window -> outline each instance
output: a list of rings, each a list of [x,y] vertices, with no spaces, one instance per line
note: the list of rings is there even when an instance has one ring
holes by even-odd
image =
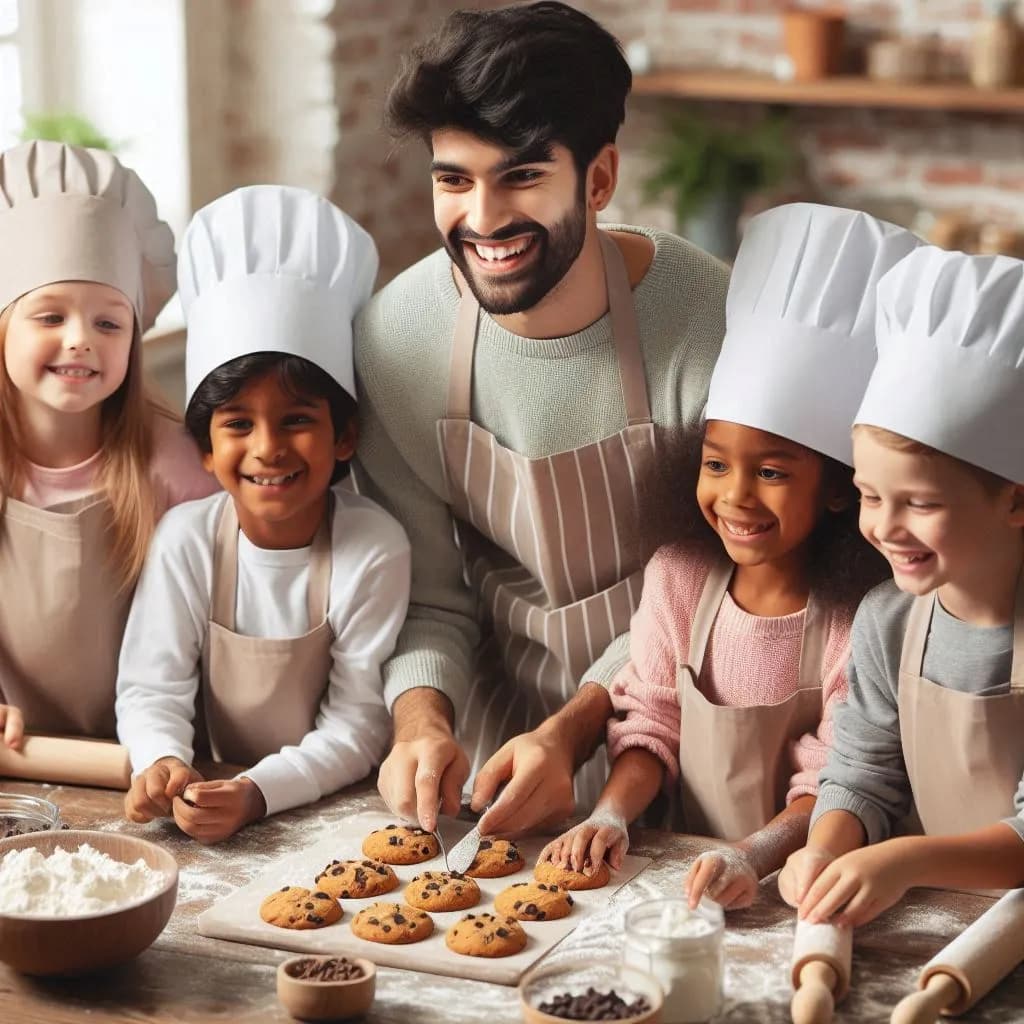
[[[18,0],[0,0],[0,151],[17,142],[21,128],[22,88],[21,71],[16,34],[19,26],[18,9]]]

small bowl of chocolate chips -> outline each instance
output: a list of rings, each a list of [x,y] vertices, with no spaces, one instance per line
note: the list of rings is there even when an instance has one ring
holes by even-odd
[[[371,961],[359,957],[303,955],[289,959],[279,965],[277,973],[277,995],[283,1007],[296,1019],[312,1021],[344,1019],[364,1014],[372,1005],[375,993],[376,967]]]
[[[0,840],[36,832],[59,830],[61,826],[58,807],[50,801],[36,797],[17,794],[0,793]]]
[[[664,996],[660,984],[654,976],[616,960],[573,959],[535,969],[526,974],[520,983],[519,990],[522,1015],[527,1024],[560,1024],[564,1021],[587,1021],[608,1020],[634,1024],[659,1024]]]

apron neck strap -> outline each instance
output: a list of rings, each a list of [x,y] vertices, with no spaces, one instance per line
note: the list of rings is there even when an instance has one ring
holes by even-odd
[[[716,561],[705,583],[692,621],[687,662],[693,672],[694,682],[699,679],[712,629],[719,610],[727,592],[735,567],[729,559]],[[812,594],[808,599],[801,642],[798,689],[820,689],[824,675],[824,658],[828,635],[829,617],[819,605]]]
[[[602,254],[608,298],[612,334],[616,349],[622,394],[628,425],[649,424],[651,420],[646,378],[635,310],[624,259],[618,246],[603,229],[598,234]],[[448,392],[446,403],[446,418],[467,420],[471,417],[472,371],[480,311],[480,305],[460,272],[454,273],[462,289],[456,320],[450,364]]]
[[[1013,627],[1013,648],[1011,668],[1010,687],[1011,692],[1024,692],[1024,568],[1018,578],[1015,600]]]
[[[225,496],[217,521],[213,554],[211,609],[211,620],[234,633],[237,595],[238,542],[239,526],[234,503],[229,496]],[[335,496],[328,490],[326,512],[318,527],[312,543],[307,594],[307,609],[310,629],[316,628],[326,617],[329,604],[332,563],[331,538]]]

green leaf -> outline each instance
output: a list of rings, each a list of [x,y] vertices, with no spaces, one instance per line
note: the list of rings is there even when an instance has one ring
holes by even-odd
[[[22,141],[41,140],[55,141],[77,146],[103,150],[114,150],[115,144],[100,132],[87,118],[71,113],[33,113],[24,115],[25,126],[21,134]]]

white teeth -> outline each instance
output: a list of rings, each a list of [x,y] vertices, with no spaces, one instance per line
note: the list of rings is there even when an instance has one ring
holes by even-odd
[[[925,561],[929,556],[927,553],[923,554],[908,554],[890,553],[889,557],[895,564],[904,565],[916,564]]]
[[[771,523],[763,523],[750,526],[735,523],[731,523],[727,520],[723,519],[721,521],[730,534],[743,537],[755,535],[767,531],[770,527]]]
[[[52,371],[58,375],[79,378],[86,378],[94,375],[95,371],[84,368],[52,367]]]
[[[271,486],[280,485],[293,479],[297,476],[299,471],[296,471],[290,474],[271,477],[251,475],[246,477],[249,481],[260,486]]]
[[[526,250],[532,240],[528,238],[512,245],[506,246],[493,246],[476,244],[474,248],[480,257],[488,261],[499,261],[520,254]]]

